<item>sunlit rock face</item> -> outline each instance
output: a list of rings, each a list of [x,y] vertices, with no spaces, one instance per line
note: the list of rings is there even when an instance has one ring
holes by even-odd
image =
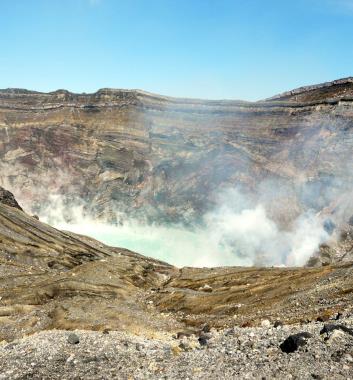
[[[288,228],[304,212],[309,210],[331,220],[338,226],[352,215],[345,196],[350,191],[352,183],[353,111],[353,89],[352,78],[299,89],[261,102],[214,101],[171,98],[137,91],[102,89],[93,94],[74,94],[61,90],[49,94],[12,89],[0,91],[0,183],[14,192],[22,205],[33,213],[53,207],[53,195],[58,195],[70,218],[71,205],[82,204],[85,211],[94,217],[118,224],[127,218],[142,219],[159,223],[193,223],[198,221],[204,213],[217,207],[217,196],[224,191],[235,188],[247,197],[250,203],[263,205],[269,218],[277,223],[280,228]]]

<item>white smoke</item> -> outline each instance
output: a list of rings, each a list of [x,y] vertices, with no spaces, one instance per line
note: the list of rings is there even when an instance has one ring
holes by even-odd
[[[318,249],[320,244],[327,240],[329,236],[322,226],[322,223],[317,215],[307,212],[296,219],[291,230],[282,230],[267,214],[265,207],[260,203],[253,205],[246,197],[236,190],[229,190],[222,193],[214,210],[203,216],[202,224],[190,228],[180,225],[173,225],[163,226],[155,224],[145,224],[135,220],[129,220],[121,225],[114,225],[96,221],[84,214],[83,203],[76,202],[78,206],[67,208],[59,196],[53,197],[50,208],[45,209],[40,216],[41,220],[53,225],[58,228],[93,237],[108,245],[127,248],[142,254],[162,260],[180,267],[185,266],[203,267],[224,266],[300,266],[305,264],[308,260]]]
[[[293,226],[290,230],[283,230],[268,216],[264,204],[258,203],[253,207],[249,201],[238,191],[232,190],[223,193],[221,197],[222,202],[219,208],[205,216],[208,233],[216,239],[217,246],[224,247],[235,257],[246,260],[245,265],[288,266],[300,266],[305,264],[308,260],[318,249],[320,245],[329,238],[318,216],[309,211],[302,214],[294,221]]]

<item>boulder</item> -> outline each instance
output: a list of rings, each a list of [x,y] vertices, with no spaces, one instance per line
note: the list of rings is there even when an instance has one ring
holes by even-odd
[[[311,338],[312,336],[310,333],[306,332],[303,332],[291,335],[287,338],[280,344],[280,348],[283,352],[288,353],[292,353],[298,350],[298,348],[307,344],[307,339]]]

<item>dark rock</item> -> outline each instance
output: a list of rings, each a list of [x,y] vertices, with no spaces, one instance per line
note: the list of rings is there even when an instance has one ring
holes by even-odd
[[[302,332],[300,333],[291,335],[287,338],[280,344],[280,348],[282,352],[289,353],[295,352],[300,347],[306,345],[308,337],[309,338],[313,336],[310,333],[306,332]]]
[[[209,333],[211,328],[210,327],[208,324],[205,324],[202,329],[202,332],[207,333]]]
[[[198,339],[200,345],[202,346],[206,346],[208,344],[208,340],[211,339],[211,335],[210,334],[202,333],[201,333]]]
[[[136,351],[142,351],[144,347],[142,344],[136,343],[135,347]]]
[[[341,330],[346,333],[352,336],[353,336],[353,329],[352,329],[340,324],[334,325],[336,324],[325,324],[323,328],[320,332],[320,334],[328,334],[334,331],[335,330]]]
[[[199,344],[202,346],[207,346],[208,342],[208,339],[203,336],[200,336],[198,339]]]
[[[22,211],[23,211],[22,209],[17,202],[13,194],[10,192],[0,187],[0,203],[2,203],[8,206],[16,208]]]
[[[283,326],[283,322],[278,320],[276,321],[275,321],[273,326],[276,328],[281,327]]]
[[[316,380],[321,380],[324,378],[320,375],[316,374],[311,374],[312,378]]]
[[[74,333],[70,333],[68,336],[68,340],[67,338],[68,343],[72,344],[74,345],[79,343],[79,341],[80,341],[78,336]]]

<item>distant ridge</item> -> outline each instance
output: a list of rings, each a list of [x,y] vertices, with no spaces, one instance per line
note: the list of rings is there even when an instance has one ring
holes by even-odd
[[[348,85],[353,84],[353,77],[346,77],[348,78],[344,78],[332,81],[322,83],[314,85],[303,86],[292,90],[281,93],[269,98],[265,99],[266,101],[277,100],[281,100],[285,98],[292,97],[301,94],[307,93],[313,91],[330,88],[337,86]]]
[[[255,102],[247,101],[236,99],[208,99],[194,98],[176,97],[152,93],[144,90],[138,89],[102,88],[92,93],[79,93],[71,92],[65,89],[60,89],[48,92],[43,92],[19,88],[7,88],[5,89],[0,89],[0,95],[32,95],[47,96],[92,97],[102,95],[114,95],[124,93],[131,95],[141,96],[151,98],[163,99],[176,102],[188,102],[192,103],[207,102],[237,103],[241,102],[246,103],[257,103]],[[269,97],[263,100],[259,100],[258,102],[262,102],[288,100],[296,100],[295,97],[312,92],[323,90],[321,91],[323,95],[327,93],[334,98],[337,96],[346,95],[353,96],[353,76],[336,80],[313,85],[304,86]],[[347,91],[346,92],[338,91],[338,94],[335,93],[335,88],[339,88]]]

